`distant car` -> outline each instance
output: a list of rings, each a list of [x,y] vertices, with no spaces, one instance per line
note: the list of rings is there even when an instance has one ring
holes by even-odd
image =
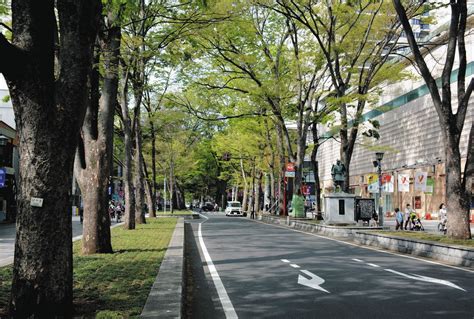
[[[214,210],[214,206],[213,203],[209,202],[207,202],[203,205],[202,210],[205,211],[212,211]]]
[[[228,203],[227,201],[227,206],[225,210],[226,217],[227,216],[244,216],[247,214],[244,214],[242,210],[241,203],[237,201],[229,201]]]

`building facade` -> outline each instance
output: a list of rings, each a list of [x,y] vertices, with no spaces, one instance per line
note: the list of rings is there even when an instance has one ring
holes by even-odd
[[[376,140],[360,136],[354,151],[350,167],[350,189],[352,193],[364,197],[374,197],[378,187],[371,187],[377,169],[374,165],[375,157],[375,149],[384,151],[382,170],[386,184],[382,193],[382,205],[386,214],[392,213],[396,207],[402,209],[407,204],[411,204],[418,214],[427,218],[436,217],[441,203],[445,202],[445,151],[438,116],[433,104],[427,87],[413,66],[408,65],[406,69],[415,77],[385,86],[377,104],[370,106],[364,116],[365,120],[377,120],[380,124],[380,138]],[[340,143],[335,139],[330,139],[321,146],[318,159],[320,166],[323,193],[332,191],[331,166],[340,156]],[[468,110],[461,138],[460,145],[463,169],[466,161],[469,133],[474,119],[474,95],[472,95],[469,102]],[[446,47],[439,47],[432,50],[425,58],[436,79],[440,77],[444,66]],[[474,75],[474,36],[467,31],[466,41],[467,61],[466,84]],[[457,77],[457,67],[456,65],[451,76],[452,91],[456,93]],[[452,102],[455,113],[457,105],[456,96]],[[423,185],[415,181],[422,179]],[[470,23],[474,20],[471,14]]]

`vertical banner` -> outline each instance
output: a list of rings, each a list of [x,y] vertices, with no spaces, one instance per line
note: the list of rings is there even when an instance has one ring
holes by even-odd
[[[376,174],[368,174],[366,175],[366,179],[368,186],[368,192],[371,193],[378,193],[378,175]]]
[[[427,172],[416,172],[415,175],[415,187],[414,185],[415,191],[420,191],[424,192],[426,191],[427,177]]]
[[[425,193],[426,194],[432,195],[434,191],[434,179],[432,178],[427,178],[426,184],[426,188]]]
[[[394,185],[393,176],[389,174],[383,174],[382,177],[382,191],[386,193],[393,193],[394,191]]]
[[[409,174],[398,174],[398,191],[401,192],[409,192],[409,185],[410,183],[409,178]]]

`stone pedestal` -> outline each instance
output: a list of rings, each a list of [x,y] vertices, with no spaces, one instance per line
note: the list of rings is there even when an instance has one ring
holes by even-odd
[[[355,225],[356,223],[354,216],[355,199],[355,195],[342,192],[338,193],[334,193],[330,194],[324,196],[324,202],[325,206],[324,218],[325,224],[332,225],[344,224],[347,225]]]

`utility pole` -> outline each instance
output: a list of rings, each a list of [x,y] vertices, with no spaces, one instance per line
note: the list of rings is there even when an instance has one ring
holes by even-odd
[[[377,195],[378,203],[379,226],[383,226],[384,220],[383,212],[383,208],[381,203],[382,187],[382,171],[381,162],[383,158],[384,153],[382,152],[377,152],[376,155],[376,159],[378,171],[378,191]]]

